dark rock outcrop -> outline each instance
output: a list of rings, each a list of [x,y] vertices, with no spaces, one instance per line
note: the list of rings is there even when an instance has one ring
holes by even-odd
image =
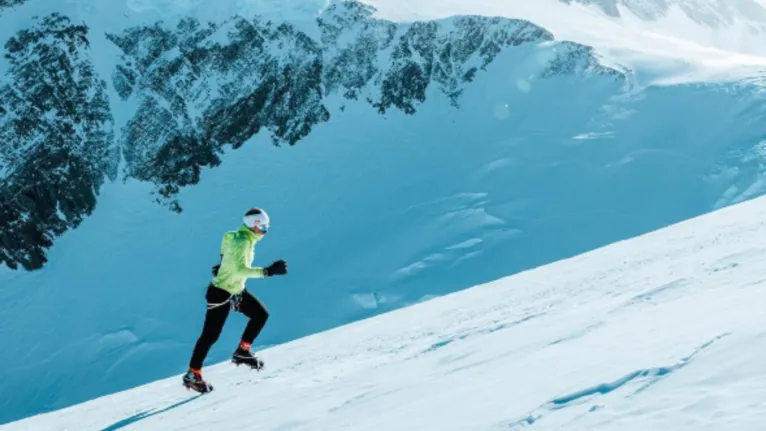
[[[425,102],[428,88],[437,88],[459,109],[459,95],[479,71],[485,70],[503,50],[525,44],[553,40],[551,33],[527,21],[473,16],[457,17],[449,20],[400,24],[373,18],[373,8],[355,1],[332,5],[316,20],[321,34],[317,41],[290,24],[236,16],[226,22],[203,24],[193,19],[182,19],[173,28],[157,24],[132,28],[122,33],[106,36],[122,50],[122,63],[117,66],[112,80],[122,98],[136,97],[139,109],[124,131],[122,143],[128,167],[127,175],[157,184],[158,200],[178,212],[182,209],[174,197],[182,187],[198,183],[202,168],[219,165],[223,147],[237,148],[262,130],[270,134],[274,145],[295,144],[310,133],[314,125],[330,120],[330,113],[322,101],[333,93],[350,100],[364,100],[382,115],[392,108],[415,115],[418,105]],[[585,72],[619,75],[616,71],[600,66],[589,49],[576,43],[563,44],[542,77]]]
[[[72,24],[66,17],[54,14],[43,18],[35,27],[20,31],[5,44],[5,59],[8,63],[11,82],[0,87],[0,224],[4,227],[0,233],[0,261],[15,269],[20,265],[27,269],[38,269],[46,262],[45,251],[58,235],[77,226],[95,207],[99,190],[107,177],[115,178],[118,156],[113,140],[111,111],[106,94],[106,82],[96,76],[88,52],[88,30],[85,26]]]

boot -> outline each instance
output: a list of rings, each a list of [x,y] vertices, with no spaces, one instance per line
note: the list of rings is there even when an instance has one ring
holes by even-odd
[[[251,353],[250,349],[251,345],[248,343],[242,342],[232,355],[232,362],[238,366],[242,364],[246,365],[256,370],[261,370],[264,365],[263,361],[258,358]]]
[[[213,386],[204,381],[199,370],[194,370],[190,369],[183,377],[183,385],[188,389],[196,391],[200,393],[205,393],[213,391]]]

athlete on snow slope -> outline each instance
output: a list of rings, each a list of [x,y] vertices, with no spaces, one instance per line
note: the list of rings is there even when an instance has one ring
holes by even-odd
[[[263,209],[254,208],[247,211],[243,219],[243,224],[237,230],[225,232],[220,248],[221,262],[212,268],[214,277],[206,291],[207,310],[204,321],[202,332],[194,348],[187,373],[183,377],[183,383],[187,388],[203,393],[211,391],[213,387],[202,378],[201,370],[204,360],[213,344],[217,341],[230,311],[234,310],[240,312],[249,318],[239,345],[232,355],[232,362],[237,365],[244,364],[259,371],[263,366],[263,361],[252,354],[250,350],[252,344],[263,328],[268,318],[268,312],[260,301],[246,290],[245,283],[248,278],[262,278],[287,274],[287,263],[283,260],[279,260],[266,267],[251,267],[256,243],[265,236],[269,228],[270,218]]]

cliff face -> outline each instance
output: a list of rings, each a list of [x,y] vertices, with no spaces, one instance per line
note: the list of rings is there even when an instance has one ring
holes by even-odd
[[[106,92],[106,81],[95,75],[88,51],[88,28],[71,23],[68,18],[54,14],[41,19],[36,26],[19,32],[6,42],[4,59],[8,64],[8,79],[0,89],[0,222],[3,226],[0,236],[0,261],[13,268],[21,266],[27,269],[39,268],[46,262],[45,251],[60,234],[76,226],[94,210],[101,185],[108,178],[115,179],[119,153],[113,142],[112,118]]]
[[[17,6],[18,6],[26,2],[28,0],[0,0],[0,12],[1,12],[5,9],[11,8]]]
[[[461,17],[449,23],[426,22],[405,26],[374,19],[370,8],[356,2],[331,7],[317,21],[321,36],[317,41],[289,24],[238,17],[219,24],[204,24],[192,19],[181,20],[173,29],[156,25],[131,28],[119,35],[107,35],[122,51],[122,63],[117,66],[112,80],[122,98],[137,97],[139,108],[126,128],[121,144],[128,166],[128,175],[157,184],[159,197],[175,211],[182,210],[174,197],[180,187],[197,184],[201,167],[219,165],[221,149],[227,145],[237,148],[265,128],[276,145],[293,145],[310,133],[314,125],[330,120],[331,115],[323,102],[328,95],[337,94],[352,100],[363,99],[382,114],[392,107],[414,115],[417,104],[425,102],[426,91],[431,85],[448,95],[457,108],[462,85],[468,84],[477,71],[488,66],[499,52],[513,46],[553,39],[548,32],[527,22],[476,17]],[[550,65],[547,74],[575,73],[579,63],[604,73],[586,48],[571,44]]]
[[[202,168],[219,166],[224,147],[236,149],[258,133],[268,133],[275,145],[295,145],[318,124],[333,119],[325,101],[330,96],[366,103],[382,115],[393,108],[415,116],[430,87],[444,93],[458,110],[462,90],[505,49],[552,40],[551,33],[526,21],[480,17],[459,17],[450,20],[401,24],[372,18],[372,8],[355,2],[332,5],[316,19],[318,37],[313,38],[287,22],[277,23],[257,17],[253,19],[236,16],[226,21],[205,23],[185,17],[172,24],[158,22],[102,35],[119,48],[121,55],[110,78],[95,75],[87,38],[92,37],[86,24],[74,24],[65,16],[54,14],[41,18],[33,28],[22,30],[4,45],[10,67],[0,94],[0,220],[9,227],[0,234],[0,261],[12,268],[38,269],[46,263],[46,250],[66,229],[73,229],[94,210],[103,181],[116,178],[119,161],[124,159],[122,177],[154,183],[156,201],[179,213],[183,210],[176,196],[181,188],[199,183]],[[573,43],[562,43],[540,73],[542,78],[566,74],[595,73],[621,79],[622,73],[600,66],[589,48]],[[109,84],[124,101],[130,100],[137,107],[121,130],[113,131],[113,117],[106,91]]]

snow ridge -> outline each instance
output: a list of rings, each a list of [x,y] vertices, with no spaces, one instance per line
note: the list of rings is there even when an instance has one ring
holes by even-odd
[[[618,17],[622,15],[621,10],[628,11],[643,20],[656,20],[667,15],[675,6],[696,23],[715,27],[721,27],[733,24],[738,20],[746,19],[758,23],[762,26],[766,23],[766,9],[758,2],[751,0],[644,0],[640,1],[622,0],[558,0],[566,4],[577,3],[596,6],[609,16]]]

